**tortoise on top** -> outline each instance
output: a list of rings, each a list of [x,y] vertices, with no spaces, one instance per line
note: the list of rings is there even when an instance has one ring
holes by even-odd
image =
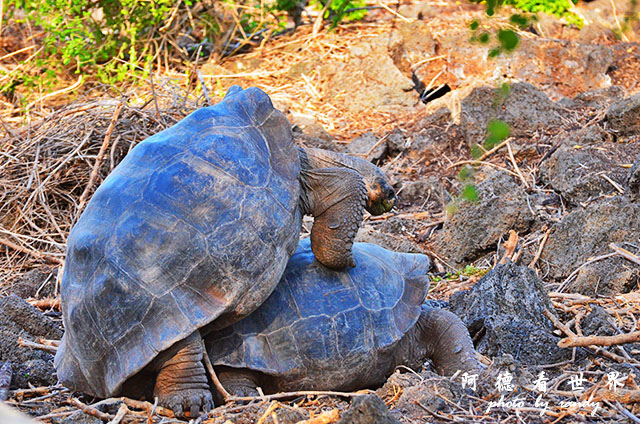
[[[155,381],[153,395],[179,415],[211,406],[211,395],[203,365],[200,330],[223,327],[253,312],[272,292],[298,242],[302,214],[315,216],[312,237],[318,260],[336,269],[351,264],[351,244],[363,215],[363,205],[372,213],[381,213],[392,208],[394,195],[382,172],[369,162],[335,153],[295,147],[287,118],[273,107],[268,96],[259,89],[232,87],[220,104],[195,111],[174,126],[146,139],[133,149],[99,187],[69,235],[61,292],[65,334],[55,359],[59,380],[70,388],[101,397],[113,396],[125,389],[134,390],[136,377],[146,376]]]
[[[381,385],[399,364],[420,369],[424,358],[431,358],[439,374],[452,375],[458,370],[467,371],[480,369],[468,331],[460,319],[449,311],[428,307],[423,303],[429,287],[428,272],[430,263],[427,256],[420,254],[397,253],[369,243],[356,243],[353,247],[356,266],[345,272],[336,272],[321,266],[311,252],[309,240],[305,238],[289,261],[283,277],[270,297],[252,314],[233,325],[209,334],[205,339],[208,353],[223,386],[233,394],[244,396],[256,394],[255,387],[262,387],[266,393],[303,390],[354,390]]]

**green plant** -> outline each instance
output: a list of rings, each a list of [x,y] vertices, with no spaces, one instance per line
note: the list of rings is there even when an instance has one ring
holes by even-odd
[[[556,16],[564,19],[567,23],[576,25],[580,28],[583,24],[582,18],[575,13],[574,9],[574,5],[578,3],[578,0],[469,0],[472,2],[478,3],[485,2],[486,6],[486,15],[493,16],[498,8],[504,5],[509,5],[524,12],[533,14],[541,12]],[[527,19],[520,15],[512,15],[512,23],[522,26],[527,25]]]
[[[477,276],[481,277],[485,275],[489,270],[484,268],[479,268],[472,265],[468,265],[464,268],[459,270],[453,273],[448,272],[442,277],[435,276],[430,279],[434,282],[438,282],[444,280],[449,281],[457,280],[462,276],[469,278],[470,277]]]
[[[573,6],[578,3],[578,0],[505,0],[504,4],[513,6],[517,9],[527,12],[532,13],[542,12],[547,14],[556,16],[564,19],[568,24],[572,24],[581,27],[584,23],[581,17],[575,13]]]
[[[366,0],[313,0],[309,3],[319,10],[323,9],[328,3],[329,5],[325,14],[324,18],[332,20],[332,24],[331,28],[335,28],[341,21],[350,21],[362,19],[366,14]]]
[[[152,66],[158,63],[182,66],[181,70],[193,68],[188,63],[196,53],[203,55],[202,46],[206,46],[208,54],[214,49],[219,53],[230,54],[246,45],[248,39],[270,26],[281,29],[287,24],[284,12],[303,7],[305,0],[277,0],[272,3],[255,0],[224,0],[220,3],[213,0],[5,0],[3,12],[5,23],[33,28],[43,35],[38,41],[41,45],[35,56],[29,58],[29,63],[18,64],[14,70],[0,70],[0,92],[12,97],[18,91],[29,93],[52,91],[63,75],[74,73],[96,78],[101,82],[113,85],[147,78]],[[366,0],[332,0],[325,15],[336,24],[342,20],[360,19],[367,10],[350,10],[364,5]],[[315,0],[317,7],[323,7],[322,0]],[[225,43],[219,38],[222,33],[226,34]],[[29,102],[29,98],[22,98],[23,103]]]
[[[475,169],[470,166],[465,166],[460,171],[458,175],[458,179],[462,184],[462,188],[458,196],[451,201],[446,207],[446,211],[448,215],[452,215],[456,213],[461,202],[465,202],[476,203],[479,199],[478,193],[473,181],[475,173]]]
[[[541,12],[553,15],[564,19],[567,23],[581,28],[584,23],[582,19],[575,11],[573,7],[579,0],[469,0],[474,3],[486,3],[486,15],[490,17],[495,14],[497,9],[504,5],[510,5],[526,14],[512,14],[509,19],[511,26],[521,29],[527,28],[532,22],[537,20],[536,13]],[[475,20],[470,23],[470,28],[472,32],[471,41],[489,44],[494,38],[496,42],[488,53],[489,57],[496,57],[502,54],[514,51],[519,44],[519,36],[514,29],[507,27],[497,29],[494,34],[486,29],[482,28],[479,21]],[[638,0],[630,0],[633,2]]]
[[[4,81],[0,91],[7,93],[15,89],[17,85],[23,85],[27,91],[37,86],[45,91],[52,88],[61,75],[70,73],[95,75],[102,82],[113,84],[138,77],[146,77],[152,60],[159,51],[157,40],[160,28],[170,20],[176,3],[172,0],[7,0],[4,14],[13,25],[25,24],[42,32],[41,51],[18,71],[2,75]],[[191,0],[184,0],[183,7],[191,6]],[[206,30],[216,31],[213,27]]]
[[[474,159],[478,159],[487,151],[493,148],[508,138],[511,133],[511,129],[508,123],[502,120],[493,118],[488,120],[487,127],[487,133],[482,146],[476,145],[471,146],[471,155]],[[471,166],[465,166],[460,171],[458,175],[458,179],[462,184],[462,188],[458,196],[447,205],[446,209],[447,215],[452,215],[456,213],[461,202],[475,202],[479,200],[477,189],[474,183],[475,168]],[[510,85],[505,83],[500,86],[496,91],[495,98],[492,107],[495,112],[501,107],[510,94]]]

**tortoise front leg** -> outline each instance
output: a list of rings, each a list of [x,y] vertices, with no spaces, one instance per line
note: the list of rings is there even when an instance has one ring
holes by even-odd
[[[154,389],[154,396],[158,397],[158,403],[162,406],[172,409],[176,417],[181,417],[188,413],[191,418],[197,417],[201,411],[208,412],[213,406],[212,396],[203,364],[203,349],[200,335],[197,331],[170,348],[168,352],[169,358],[157,364],[159,370]]]
[[[366,199],[366,186],[361,176],[355,171],[345,168],[324,168],[302,171],[303,189],[306,201],[303,205],[306,212],[314,217],[314,221],[311,233],[311,248],[317,260],[324,265],[333,269],[342,269],[349,266],[355,266],[351,248],[359,227],[362,221]]]

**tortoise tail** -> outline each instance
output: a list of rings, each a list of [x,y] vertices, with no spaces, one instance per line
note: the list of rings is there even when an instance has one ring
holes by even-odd
[[[438,373],[449,376],[454,374],[458,371],[478,371],[482,369],[468,331],[466,327],[459,317],[447,310],[424,306],[418,323],[421,331],[422,340],[426,349],[427,357],[431,359]]]

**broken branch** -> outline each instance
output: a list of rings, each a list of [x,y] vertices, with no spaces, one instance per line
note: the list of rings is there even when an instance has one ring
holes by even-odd
[[[44,260],[46,262],[54,264],[63,265],[64,261],[62,259],[58,258],[35,251],[29,249],[11,242],[3,238],[0,238],[0,244],[8,247],[19,252],[24,253],[33,257],[40,260]]]
[[[618,254],[626,259],[639,265],[640,265],[640,258],[629,251],[614,244],[615,243],[610,243],[608,246]]]
[[[121,110],[125,103],[121,102],[117,105],[107,130],[101,147],[97,156],[86,187],[80,197],[78,204],[78,211],[82,211],[91,190],[96,180],[99,169],[101,163],[110,141],[111,135],[119,116]]]
[[[571,347],[582,346],[584,347],[592,345],[609,346],[636,342],[640,341],[640,331],[637,331],[629,333],[612,336],[572,336],[564,339],[558,342],[558,347]]]

